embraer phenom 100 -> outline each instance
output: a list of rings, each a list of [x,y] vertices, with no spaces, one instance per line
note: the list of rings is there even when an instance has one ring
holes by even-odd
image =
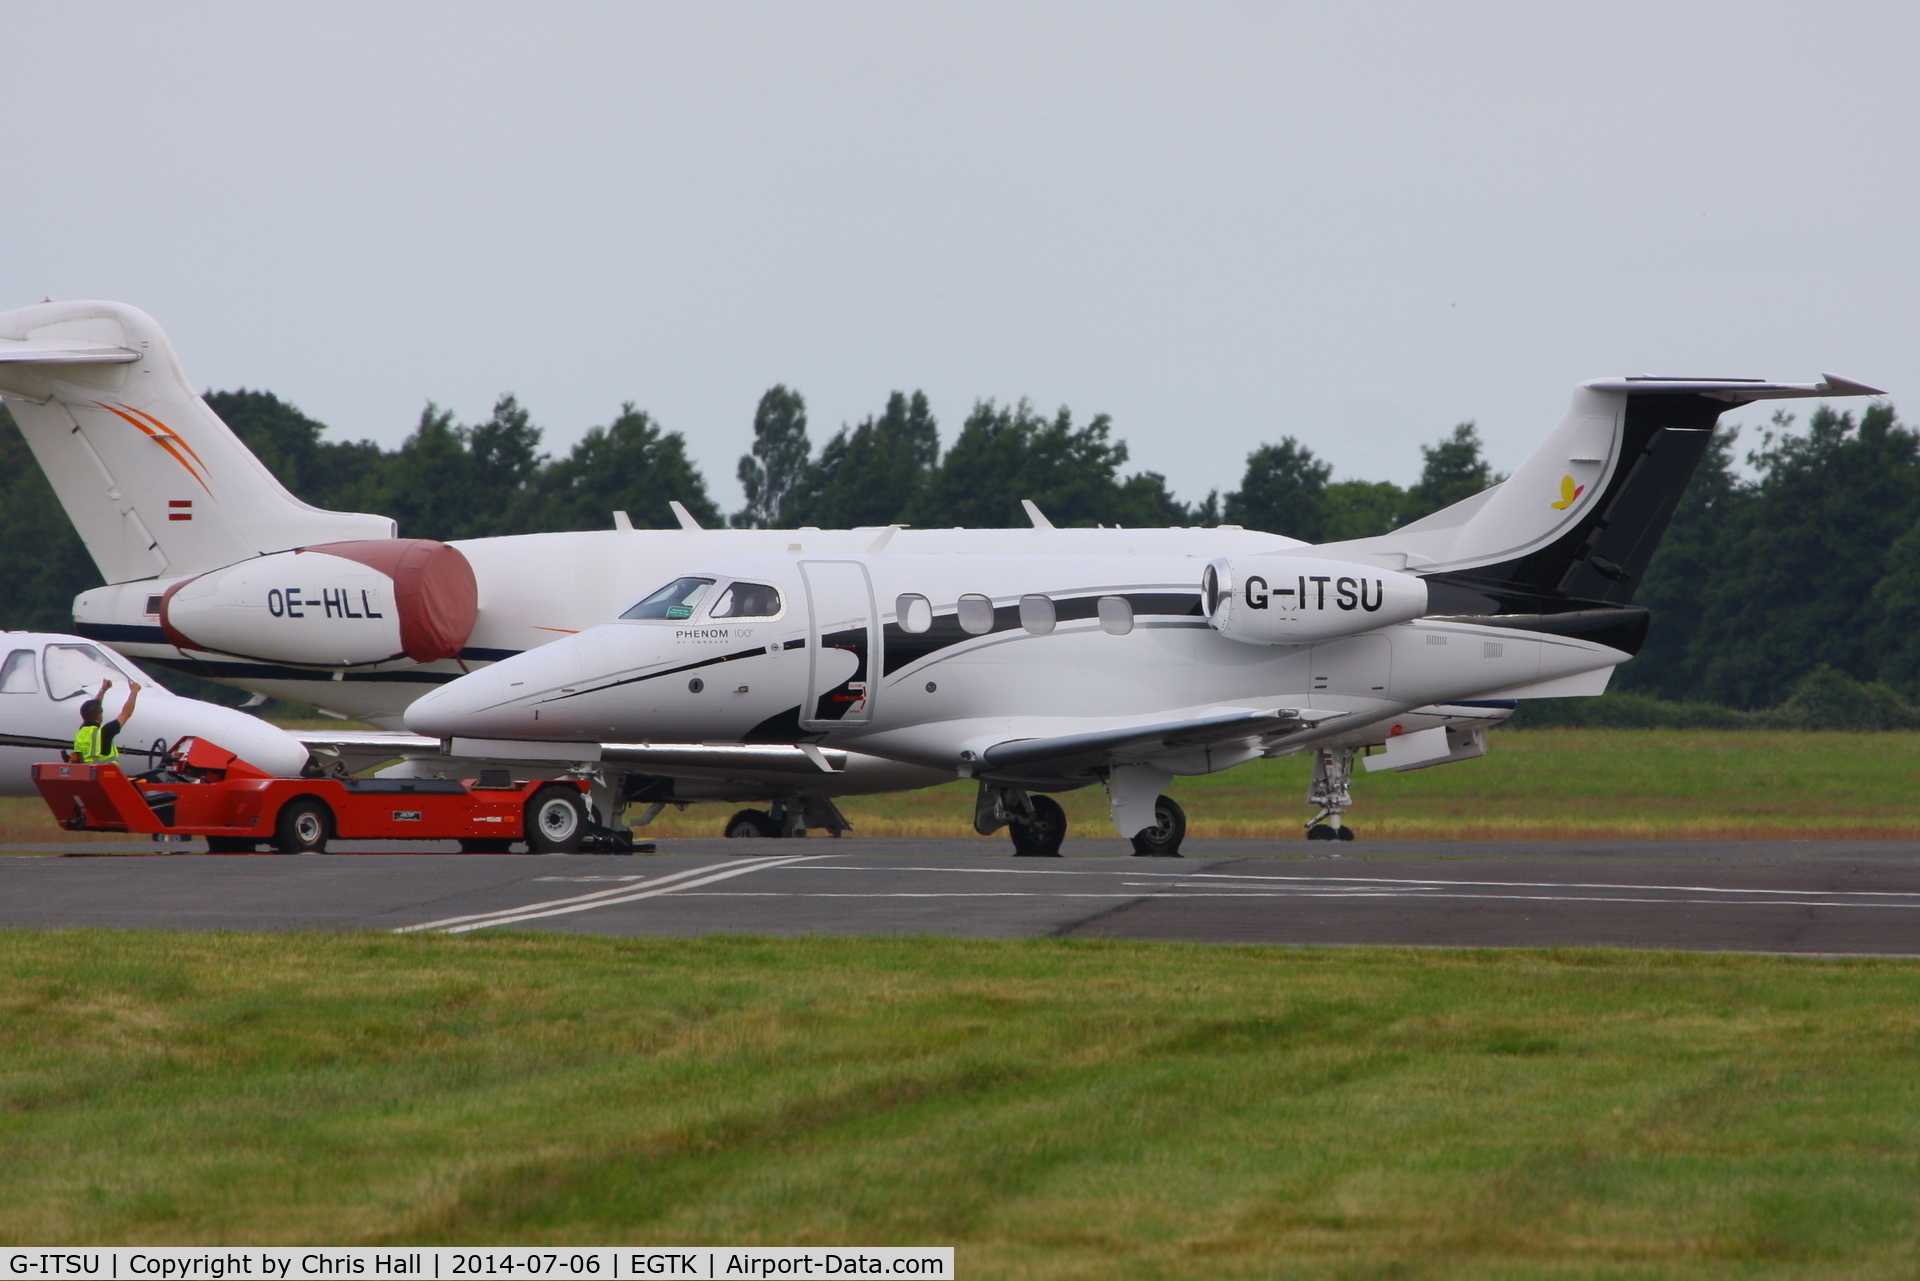
[[[423,693],[478,669],[607,621],[662,581],[722,556],[771,551],[852,556],[880,546],[920,553],[1179,555],[1255,552],[1298,544],[1278,535],[1230,529],[1055,529],[1029,504],[1032,530],[703,530],[680,508],[677,530],[634,530],[623,513],[609,512],[612,529],[459,540],[401,538],[387,516],[318,510],[292,496],[199,398],[157,322],[136,308],[114,302],[58,302],[0,314],[0,393],[107,583],[74,601],[75,632],[140,661],[369,721],[386,732],[301,732],[314,751],[359,768],[404,756],[383,774],[461,774],[484,762],[551,769],[559,756],[536,745],[460,762],[440,755],[440,741],[399,733],[405,709]],[[732,745],[692,740],[609,743],[578,765],[593,775],[597,818],[613,823],[626,803],[768,802],[727,825],[728,834],[790,834],[806,828],[846,829],[832,797],[912,788],[948,780],[950,773],[856,753],[797,749],[786,721],[777,718],[759,732],[732,735]]]
[[[1246,552],[1227,545],[1175,555],[919,555],[890,547],[854,554],[796,550],[727,558],[679,575],[614,621],[438,688],[412,705],[406,721],[416,733],[454,739],[541,740],[590,755],[599,739],[731,741],[779,724],[803,751],[842,750],[979,780],[976,828],[1010,827],[1018,853],[1056,854],[1066,822],[1048,793],[1104,783],[1116,831],[1142,854],[1177,854],[1185,817],[1162,791],[1173,776],[1211,773],[1259,758],[1313,751],[1311,839],[1348,839],[1349,776],[1358,752],[1369,768],[1414,769],[1483,755],[1486,730],[1524,698],[1598,694],[1643,641],[1650,615],[1629,602],[1722,412],[1761,399],[1878,394],[1875,389],[1830,376],[1813,385],[1725,379],[1617,378],[1582,384],[1567,417],[1504,483],[1383,537]]]

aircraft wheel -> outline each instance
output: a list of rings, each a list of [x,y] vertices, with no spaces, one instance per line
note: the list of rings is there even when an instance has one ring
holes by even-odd
[[[1134,855],[1142,857],[1181,857],[1180,848],[1187,826],[1183,809],[1172,798],[1162,795],[1156,798],[1155,825],[1135,835],[1132,839]]]
[[[317,798],[301,797],[286,804],[277,815],[274,848],[280,854],[324,853],[333,831],[333,816],[328,806]]]
[[[1068,821],[1061,806],[1048,795],[1031,795],[1030,800],[1033,811],[1031,820],[1016,819],[1008,825],[1016,856],[1039,857],[1060,857],[1060,849],[1068,829]]]
[[[1353,829],[1349,827],[1343,826],[1337,830],[1337,839],[1341,841],[1353,841],[1356,837]]]
[[[492,838],[469,838],[459,840],[460,852],[471,854],[504,854],[510,851],[512,841],[508,839]]]
[[[1306,839],[1310,841],[1338,840],[1334,829],[1330,825],[1323,823],[1317,823],[1307,828]]]
[[[526,837],[530,852],[540,854],[576,852],[586,831],[587,817],[581,794],[573,787],[551,786],[539,790],[528,804],[525,823]]]
[[[778,838],[783,835],[780,824],[766,811],[757,809],[744,809],[731,817],[723,829],[723,835],[728,838]]]

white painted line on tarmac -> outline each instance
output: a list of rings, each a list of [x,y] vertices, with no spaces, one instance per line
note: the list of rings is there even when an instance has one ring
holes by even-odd
[[[1229,880],[1253,884],[1264,884],[1276,882],[1314,884],[1363,884],[1429,886],[1510,886],[1522,888],[1576,889],[1610,889],[1648,891],[1668,890],[1705,893],[1816,894],[1823,893],[1896,897],[1920,897],[1920,891],[1883,891],[1805,890],[1618,883],[1529,882],[1369,877],[1316,877],[1194,872],[1185,879]]]
[[[905,898],[944,899],[1001,898],[1069,899],[1300,899],[1304,898],[1433,900],[1454,899],[1498,902],[1560,902],[1594,904],[1745,906],[1788,908],[1815,906],[1902,910],[1920,910],[1920,903],[1699,899],[1648,898],[1590,895],[1534,895],[1419,893],[1389,890],[1325,891],[1304,887],[1273,892],[1243,892],[1230,890],[1191,892],[1126,893],[1019,891],[881,891],[862,892],[752,891],[719,891],[683,894],[689,898],[868,899]]]
[[[864,871],[898,871],[1000,875],[1043,875],[1152,877],[1174,881],[1233,882],[1243,886],[1264,888],[1278,884],[1343,886],[1478,887],[1501,887],[1547,889],[1577,889],[1801,896],[1825,894],[1920,899],[1920,890],[1900,891],[1766,889],[1757,887],[1717,887],[1685,884],[1675,885],[1618,883],[1522,882],[1487,880],[1322,876],[1296,876],[1196,871],[1154,871],[1132,868],[1082,870],[1070,868],[1011,868],[815,865],[807,870]],[[1149,885],[1147,881],[1128,881],[1123,884]]]
[[[700,884],[763,867],[778,866],[812,856],[793,856],[784,859],[752,858],[689,869],[641,882],[624,884],[610,889],[594,891],[572,897],[453,917],[397,928],[396,933],[436,930],[460,932],[502,922],[495,918],[528,919],[532,916],[549,915],[582,910],[608,902],[623,902],[667,892],[686,884]]]

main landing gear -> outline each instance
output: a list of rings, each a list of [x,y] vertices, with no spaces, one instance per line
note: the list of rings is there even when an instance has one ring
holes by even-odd
[[[1112,767],[1104,776],[1111,816],[1116,834],[1129,839],[1136,857],[1181,857],[1180,847],[1186,833],[1187,822],[1183,809],[1160,789],[1172,782],[1173,774],[1154,765],[1129,764]]]
[[[1160,795],[1155,798],[1154,825],[1139,832],[1131,838],[1134,855],[1138,857],[1181,857],[1180,847],[1186,833],[1187,821],[1182,807],[1169,796]]]
[[[1058,857],[1069,826],[1064,811],[1058,803],[1044,794],[1031,794],[1021,789],[983,783],[977,792],[974,826],[979,835],[990,835],[1002,827],[1008,827],[1016,857]]]
[[[1320,808],[1306,826],[1306,838],[1311,841],[1351,841],[1355,839],[1354,830],[1343,823],[1343,815],[1352,805],[1350,785],[1353,762],[1358,752],[1353,747],[1316,750],[1312,776],[1307,795],[1308,803]]]
[[[744,809],[734,814],[725,824],[722,835],[729,838],[804,838],[810,829],[823,829],[836,839],[852,829],[850,824],[828,797],[810,796],[774,801],[767,809]]]

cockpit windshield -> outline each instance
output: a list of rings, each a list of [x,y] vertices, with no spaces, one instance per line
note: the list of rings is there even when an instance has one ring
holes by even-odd
[[[118,688],[124,689],[131,678],[94,646],[85,644],[48,644],[44,652],[44,666],[49,696],[57,702],[83,695],[94,696],[103,680],[113,680]]]
[[[622,619],[635,620],[657,619],[682,620],[691,617],[701,600],[715,580],[689,577],[675,580],[650,595],[621,615]]]
[[[777,588],[766,584],[737,581],[730,584],[722,591],[711,610],[710,617],[717,619],[746,618],[771,618],[781,613],[782,603]]]

